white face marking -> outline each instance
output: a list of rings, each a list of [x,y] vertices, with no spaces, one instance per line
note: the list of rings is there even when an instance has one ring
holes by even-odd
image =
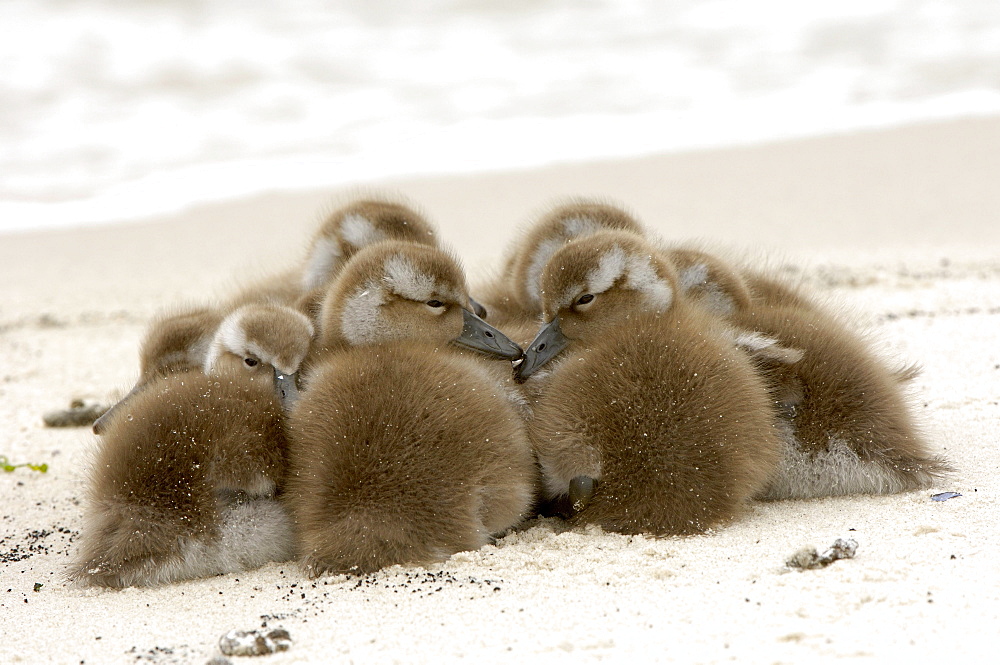
[[[350,296],[347,301],[341,314],[341,332],[350,345],[355,346],[377,342],[385,333],[381,324],[380,308],[387,301],[383,289],[374,283],[369,283]]]
[[[303,290],[309,291],[326,283],[336,267],[341,263],[342,255],[339,245],[335,238],[325,236],[316,240],[310,251],[302,277]]]
[[[565,235],[572,239],[585,235],[590,235],[603,229],[603,227],[591,219],[584,217],[571,217],[563,220],[563,226]]]
[[[537,307],[541,307],[541,277],[545,267],[552,256],[564,243],[563,239],[551,238],[542,242],[537,246],[527,270],[525,288],[526,294],[533,305]]]
[[[386,261],[384,269],[385,281],[390,291],[407,299],[422,302],[432,299],[438,289],[433,277],[419,271],[416,267],[406,256],[396,254]]]
[[[356,248],[362,248],[386,238],[385,234],[373,225],[372,222],[363,216],[356,214],[348,214],[342,221],[340,228],[340,235],[345,242]]]
[[[670,307],[673,297],[673,290],[670,284],[659,277],[649,257],[630,255],[627,262],[627,276],[626,287],[639,291],[645,295],[648,305],[660,312]]]
[[[727,316],[732,314],[737,310],[734,301],[722,290],[713,284],[707,288],[701,302],[708,310],[721,315]]]
[[[599,294],[607,291],[626,271],[626,253],[619,245],[615,245],[600,257],[597,267],[588,274],[587,279],[588,288],[590,293]]]
[[[697,287],[701,287],[700,304],[712,312],[723,315],[732,315],[736,309],[736,305],[733,299],[716,283],[709,281],[710,275],[708,266],[704,263],[699,263],[688,267],[679,273],[679,285],[682,293],[688,293]]]
[[[690,266],[681,271],[679,275],[679,286],[683,292],[687,292],[697,285],[704,284],[708,279],[709,273],[707,264],[699,263]]]
[[[219,326],[210,344],[203,366],[205,374],[213,374],[220,357],[227,352],[241,355],[247,344],[245,332],[242,321],[242,312],[238,310],[225,318]]]
[[[381,313],[381,308],[394,296],[421,303],[436,299],[446,302],[462,302],[464,295],[454,289],[447,289],[438,284],[432,276],[420,271],[409,258],[401,254],[395,254],[385,261],[382,282],[371,281],[357,290],[347,299],[341,314],[341,332],[349,344],[357,346],[393,339],[398,332],[390,329]],[[443,313],[446,308],[428,308],[437,315]]]

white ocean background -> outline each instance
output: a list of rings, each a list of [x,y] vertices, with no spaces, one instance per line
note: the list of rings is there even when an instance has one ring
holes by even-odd
[[[348,186],[392,176],[480,172],[557,163],[744,144],[1000,113],[1000,2],[996,0],[841,0],[831,3],[776,0],[453,0],[326,2],[315,0],[249,3],[232,0],[152,0],[138,1],[4,0],[0,6],[0,231],[130,220],[264,191]]]

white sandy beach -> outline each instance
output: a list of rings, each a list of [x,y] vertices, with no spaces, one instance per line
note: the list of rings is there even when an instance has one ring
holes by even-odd
[[[549,167],[527,171],[368,183],[344,191],[268,192],[167,217],[119,225],[0,236],[0,453],[12,463],[48,463],[46,474],[21,468],[0,477],[0,663],[205,663],[218,653],[218,638],[231,629],[284,626],[294,641],[289,651],[260,659],[266,663],[614,662],[743,663],[903,662],[928,663],[993,661],[1000,622],[1000,174],[1000,118],[993,117],[741,148]],[[495,266],[506,242],[549,203],[571,196],[601,197],[622,204],[667,240],[701,240],[770,266],[865,325],[888,357],[925,367],[913,387],[913,403],[933,447],[957,467],[954,477],[927,492],[757,504],[733,525],[699,537],[658,539],[564,529],[556,519],[537,522],[479,551],[463,553],[432,569],[394,567],[364,578],[329,577],[310,582],[292,561],[242,573],[154,588],[111,591],[80,588],[62,580],[81,525],[87,463],[97,440],[88,428],[45,429],[41,415],[80,397],[108,402],[136,379],[138,343],[151,316],[162,308],[213,299],[244,280],[289,266],[298,259],[321,213],[370,188],[401,194],[428,214],[464,262],[473,284]],[[783,562],[802,546],[824,548],[847,536],[859,542],[857,556],[815,571],[790,571]],[[956,491],[963,496],[936,503],[931,494]]]

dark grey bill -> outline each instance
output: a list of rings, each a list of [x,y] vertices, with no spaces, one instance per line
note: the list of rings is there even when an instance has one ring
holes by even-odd
[[[146,387],[145,383],[139,382],[125,396],[94,421],[92,428],[93,433],[97,435],[102,435],[114,414],[120,410],[126,402],[140,392]]]
[[[299,393],[296,381],[297,377],[297,373],[289,374],[282,373],[278,369],[274,369],[274,386],[276,394],[282,405],[284,412],[290,411],[299,397]]]
[[[453,341],[456,345],[485,353],[490,355],[509,360],[516,360],[524,354],[521,348],[500,331],[487,323],[470,311],[463,308],[463,316],[464,324],[460,336]]]
[[[521,381],[525,380],[557,355],[568,346],[569,341],[561,331],[559,318],[557,317],[541,329],[524,354],[524,359],[514,372],[516,380]]]

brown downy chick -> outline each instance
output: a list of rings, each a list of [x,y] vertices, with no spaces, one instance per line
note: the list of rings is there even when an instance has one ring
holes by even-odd
[[[248,569],[292,558],[294,541],[289,517],[274,495],[285,479],[288,446],[282,425],[282,410],[270,379],[232,371],[209,377],[198,371],[175,373],[155,380],[123,405],[108,421],[90,476],[89,499],[78,557],[69,575],[88,585],[115,587],[154,585]]]
[[[238,368],[266,379],[272,377],[275,390],[284,408],[288,410],[298,395],[297,385],[298,371],[310,350],[315,332],[312,322],[303,314],[289,307],[272,304],[255,304],[241,306],[223,319],[209,345],[202,370],[209,375],[217,374],[225,368]]]
[[[525,380],[552,360],[558,359],[548,371],[545,390],[527,427],[542,470],[545,494],[550,500],[568,494],[575,507],[574,522],[626,533],[644,532],[662,536],[697,533],[724,524],[741,513],[747,501],[766,486],[780,461],[781,441],[765,383],[718,317],[685,302],[678,292],[677,275],[655,248],[633,233],[602,232],[568,243],[553,255],[543,273],[541,286],[545,325],[528,349],[517,373]]]
[[[522,349],[503,333],[487,323],[474,313],[477,303],[468,296],[463,272],[456,258],[438,248],[397,241],[387,241],[362,250],[364,261],[348,261],[343,270],[351,271],[346,279],[335,279],[317,310],[320,332],[316,345],[317,351],[310,356],[305,369],[327,349],[367,345],[402,339],[415,339],[449,346],[453,352],[469,355],[470,359],[483,363],[497,381],[505,384],[505,393],[513,403],[523,409],[523,398],[511,380],[510,364],[494,362],[497,357],[512,360],[520,358]],[[413,307],[414,302],[424,303],[423,309]]]
[[[374,571],[393,564],[428,564],[443,560],[457,552],[478,549],[525,518],[534,500],[535,466],[522,425],[505,396],[479,364],[430,344],[401,341],[370,348],[354,348],[331,354],[311,380],[291,418],[292,470],[288,495],[307,574]]]
[[[257,372],[273,372],[277,391],[294,399],[295,375],[307,352],[313,333],[313,326],[304,315],[288,307],[272,304],[258,303],[240,306],[227,314],[217,309],[204,308],[162,316],[151,323],[140,350],[140,378],[130,392],[94,423],[93,433],[103,434],[107,422],[122,405],[142,390],[153,380],[181,372],[200,370],[210,374],[220,366],[237,364]]]
[[[312,577],[330,572],[370,572],[392,564],[425,564],[445,559],[455,552],[477,548],[523,519],[533,501],[536,467],[522,425],[506,397],[480,361],[452,350],[455,344],[512,359],[521,351],[501,334],[471,314],[464,276],[453,258],[441,250],[409,243],[387,243],[357,253],[333,283],[322,310],[321,338],[326,348],[308,373],[307,387],[289,418],[292,446],[288,501],[295,519],[304,568]]]
[[[766,334],[803,351],[802,361],[776,369],[772,378],[787,389],[800,391],[801,397],[782,412],[789,426],[782,467],[761,497],[766,499],[803,498],[849,494],[887,494],[929,487],[953,469],[944,459],[933,454],[916,425],[902,386],[917,373],[913,366],[893,371],[869,349],[865,341],[834,317],[812,308],[759,306],[731,317],[734,325]]]
[[[705,284],[697,287],[708,293],[728,293],[735,307],[724,311],[712,307],[738,329],[760,334],[803,352],[799,362],[763,362],[788,430],[782,469],[762,495],[770,499],[811,497],[863,493],[892,493],[929,487],[951,469],[945,460],[933,454],[915,425],[902,386],[917,374],[913,366],[894,371],[872,352],[864,340],[797,290],[765,274],[746,273],[746,287],[741,283],[739,270],[706,253],[675,251],[669,254],[681,271],[706,274]]]

